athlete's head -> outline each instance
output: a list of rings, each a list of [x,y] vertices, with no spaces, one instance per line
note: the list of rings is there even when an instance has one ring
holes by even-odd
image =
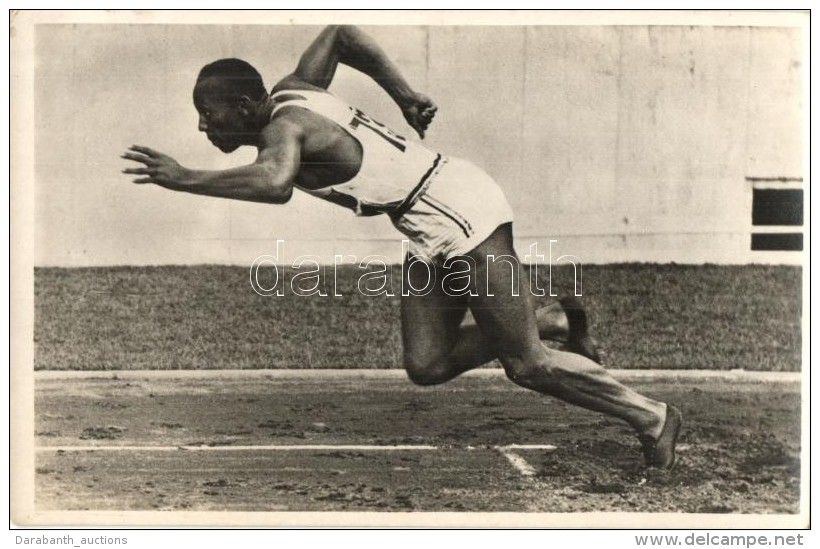
[[[203,67],[199,73],[193,94],[194,105],[199,113],[199,130],[205,132],[212,143],[224,152],[231,152],[244,144],[252,144],[258,136],[259,130],[255,107],[268,96],[261,75],[253,66],[242,60],[230,58],[218,60]]]

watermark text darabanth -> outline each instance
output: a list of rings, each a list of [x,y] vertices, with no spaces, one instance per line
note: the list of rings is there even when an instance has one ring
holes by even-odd
[[[492,269],[510,268],[510,294],[520,295],[521,287],[519,258],[512,255],[488,255],[481,265],[472,256],[462,255],[446,259],[438,269],[429,257],[410,251],[410,241],[401,240],[402,257],[408,257],[405,267],[408,276],[402,277],[389,267],[392,262],[384,255],[369,255],[362,258],[347,254],[336,254],[332,265],[322,264],[318,256],[308,255],[299,256],[289,263],[285,259],[285,240],[276,240],[276,254],[259,255],[252,263],[250,270],[250,284],[254,292],[263,297],[281,297],[289,294],[300,296],[343,297],[337,282],[337,270],[342,265],[353,265],[362,271],[357,280],[357,291],[367,297],[420,296],[429,294],[438,285],[445,294],[451,296],[477,295],[482,292],[486,295],[494,295],[488,274]],[[557,296],[553,283],[553,264],[570,264],[573,269],[573,291],[575,296],[582,296],[582,266],[577,256],[564,254],[553,259],[553,245],[559,241],[550,239],[548,255],[539,252],[538,243],[532,243],[523,259],[529,267],[529,278],[522,283],[528,284],[530,293],[535,296]],[[288,282],[279,269],[288,264],[295,272]],[[548,270],[546,284],[538,276],[544,269]]]

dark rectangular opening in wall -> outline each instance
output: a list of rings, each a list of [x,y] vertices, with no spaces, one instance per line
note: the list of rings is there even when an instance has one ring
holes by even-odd
[[[751,250],[756,251],[803,251],[803,233],[754,233],[752,236]]]
[[[799,226],[803,224],[803,189],[754,189],[753,194],[752,223],[756,226],[764,225],[787,226]]]

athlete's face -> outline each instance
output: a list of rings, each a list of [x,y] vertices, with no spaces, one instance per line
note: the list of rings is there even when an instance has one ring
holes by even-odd
[[[194,104],[199,114],[198,130],[205,132],[211,143],[225,153],[232,152],[242,145],[254,140],[254,133],[248,131],[248,114],[246,109],[241,108],[239,100],[230,104],[225,98],[230,95],[226,93],[225,85],[215,78],[206,78],[197,82],[193,94]]]

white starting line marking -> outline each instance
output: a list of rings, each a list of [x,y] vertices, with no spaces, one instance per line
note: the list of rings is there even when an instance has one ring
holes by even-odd
[[[36,451],[49,452],[80,452],[103,451],[211,451],[217,452],[236,451],[366,451],[434,451],[440,448],[436,446],[426,445],[190,445],[168,446],[95,446],[45,446],[37,447]]]
[[[536,474],[536,470],[523,458],[519,455],[499,448],[499,452],[505,457],[522,476],[533,476]]]
[[[500,452],[522,476],[528,477],[535,476],[537,472],[525,459],[511,450],[538,450],[550,452],[555,451],[557,447],[550,445],[524,445],[512,444],[505,446],[497,446],[495,449]]]
[[[541,450],[545,451],[550,452],[557,450],[557,447],[553,445],[540,444],[525,445],[513,444],[497,447],[498,449],[507,450]]]
[[[555,451],[557,447],[553,445],[541,444],[513,444],[502,446],[467,446],[463,447],[424,445],[318,445],[189,445],[167,446],[46,446],[35,447],[37,452],[109,452],[150,451],[168,452],[177,451],[212,452],[273,451],[374,451],[378,452],[391,451],[435,451],[452,448],[469,450],[482,449],[492,449],[502,454],[522,476],[530,477],[535,475],[536,471],[525,459],[515,452],[515,450],[537,450],[547,452]]]

